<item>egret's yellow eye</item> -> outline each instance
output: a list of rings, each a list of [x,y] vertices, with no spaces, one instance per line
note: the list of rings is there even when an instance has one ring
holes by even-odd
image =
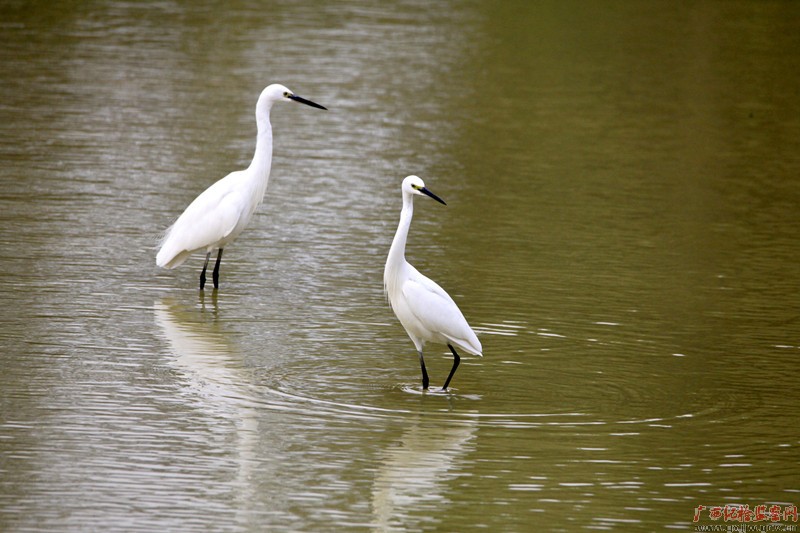
[[[290,93],[287,91],[283,93],[283,96],[287,98],[290,96]]]

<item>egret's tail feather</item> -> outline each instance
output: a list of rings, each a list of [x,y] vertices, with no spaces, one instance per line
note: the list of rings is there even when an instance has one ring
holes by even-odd
[[[476,335],[470,330],[471,335],[467,338],[449,338],[450,342],[456,347],[473,355],[482,357],[482,346]]]
[[[156,261],[157,266],[163,268],[172,269],[181,265],[190,256],[192,252],[184,249],[179,249],[175,244],[170,242],[170,237],[173,229],[171,226],[165,234],[160,243],[160,249],[157,254]]]
[[[184,250],[176,254],[163,248],[162,248],[157,255],[156,261],[157,265],[162,268],[173,269],[179,266],[186,261],[192,252]]]

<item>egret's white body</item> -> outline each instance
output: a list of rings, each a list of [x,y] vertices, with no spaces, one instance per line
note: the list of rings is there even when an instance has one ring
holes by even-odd
[[[273,143],[270,112],[275,102],[292,100],[323,109],[320,105],[297,96],[282,84],[271,84],[262,91],[256,105],[257,140],[254,157],[247,169],[232,172],[209,187],[194,200],[166,232],[156,259],[157,266],[171,269],[181,265],[192,253],[204,249],[207,254],[201,277],[201,290],[205,282],[205,273],[210,255],[214,250],[220,250],[214,272],[214,287],[218,287],[219,265],[223,248],[237,237],[249,223],[258,205],[263,201],[270,175]]]
[[[413,215],[413,196],[425,194],[444,204],[442,200],[428,190],[418,176],[407,176],[402,183],[403,206],[398,227],[389,252],[384,271],[384,287],[393,310],[417,349],[423,375],[423,388],[428,388],[428,379],[423,357],[423,349],[426,342],[447,344],[454,356],[454,365],[443,389],[446,389],[459,363],[459,358],[455,347],[473,355],[482,356],[482,345],[454,301],[437,283],[423,275],[414,267],[405,260],[405,250],[409,228]]]

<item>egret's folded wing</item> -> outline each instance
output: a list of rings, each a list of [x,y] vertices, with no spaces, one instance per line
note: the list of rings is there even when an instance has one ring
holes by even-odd
[[[402,290],[410,311],[427,329],[441,333],[454,344],[476,355],[480,355],[482,350],[480,343],[453,299],[435,282],[421,275],[405,282]]]
[[[158,264],[164,266],[178,266],[169,264],[174,258],[185,252],[192,252],[205,248],[230,234],[238,222],[240,210],[238,206],[240,202],[239,196],[233,192],[223,194],[218,191],[219,181],[195,199],[186,209],[167,233],[157,257]]]

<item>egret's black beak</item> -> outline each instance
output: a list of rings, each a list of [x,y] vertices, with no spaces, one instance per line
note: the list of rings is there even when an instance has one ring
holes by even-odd
[[[327,108],[319,104],[296,95],[293,94],[288,96],[288,98],[297,102],[301,103],[317,108],[324,110],[327,110]]]
[[[448,205],[444,201],[425,187],[421,187],[423,188],[417,189],[421,192],[444,205]]]

